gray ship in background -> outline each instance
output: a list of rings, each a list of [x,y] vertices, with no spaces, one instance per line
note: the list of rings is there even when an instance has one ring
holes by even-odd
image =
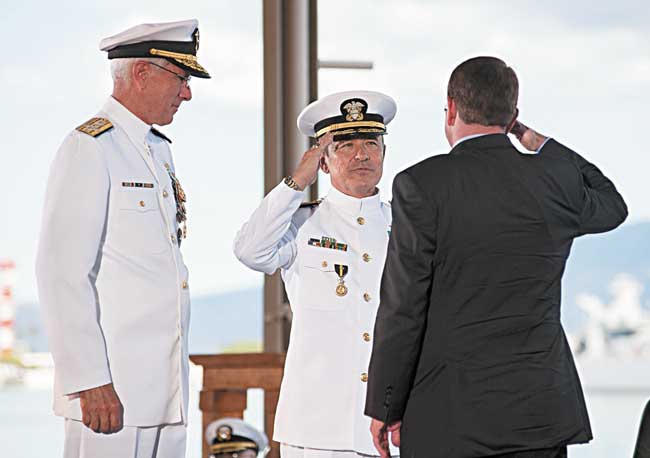
[[[590,293],[581,293],[575,299],[576,304],[586,315],[584,325],[576,332],[568,336],[576,360],[583,384],[588,391],[629,391],[650,392],[650,312],[643,304],[644,284],[631,274],[621,273],[614,276],[609,285],[611,300],[604,302],[600,297]]]
[[[612,298],[608,303],[603,302],[598,296],[587,293],[579,294],[576,299],[576,303],[587,316],[586,323],[580,331],[573,336],[572,348],[577,357],[586,360],[609,358],[624,359],[650,358],[650,313],[642,305],[641,301],[645,286],[633,276],[629,274],[622,273],[615,276],[609,286]]]
[[[589,392],[633,392],[650,394],[650,223],[626,224],[612,233],[578,239],[575,243],[563,281],[563,294],[562,317],[584,387]]]

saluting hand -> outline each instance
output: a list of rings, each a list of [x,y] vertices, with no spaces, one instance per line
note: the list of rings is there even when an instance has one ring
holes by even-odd
[[[525,125],[519,121],[516,121],[510,132],[514,135],[525,148],[530,151],[537,151],[545,141],[547,137],[537,132]]]
[[[85,425],[97,433],[104,433],[108,434],[117,432],[123,428],[123,407],[112,383],[102,386],[79,392],[82,415],[82,420]]]
[[[292,177],[301,190],[314,183],[318,175],[321,159],[324,155],[328,147],[332,143],[333,133],[326,133],[318,142],[318,143],[304,153],[302,158],[297,168]]]

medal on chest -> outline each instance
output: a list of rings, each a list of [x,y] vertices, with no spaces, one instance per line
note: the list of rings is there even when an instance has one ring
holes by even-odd
[[[179,228],[178,238],[180,243],[181,236],[185,240],[187,236],[187,227],[186,220],[187,220],[185,204],[186,200],[186,195],[179,181],[169,165],[165,163],[165,167],[169,175],[172,185],[172,187],[176,203],[176,218],[179,225],[182,224],[182,228]]]
[[[345,283],[344,278],[348,272],[348,265],[334,264],[335,271],[339,278],[337,287],[336,288],[336,294],[340,297],[344,296],[348,293],[348,289]]]

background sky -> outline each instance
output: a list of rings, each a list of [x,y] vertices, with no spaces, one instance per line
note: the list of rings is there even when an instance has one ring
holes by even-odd
[[[49,164],[66,133],[96,114],[111,91],[109,62],[97,46],[100,40],[137,23],[199,18],[201,35],[200,62],[213,74],[212,80],[192,80],[193,100],[181,107],[173,124],[160,129],[172,138],[177,174],[188,194],[189,236],[182,249],[192,277],[194,295],[261,286],[262,275],[247,270],[234,259],[231,248],[235,233],[263,197],[262,46],[262,2],[258,0],[210,0],[178,2],[145,0],[136,2],[121,0],[98,4],[68,0],[53,2],[27,0],[4,10],[0,25],[0,38],[6,45],[0,69],[0,86],[4,91],[4,108],[0,114],[0,259],[10,258],[18,262],[17,300],[36,301],[33,267]],[[616,183],[630,206],[630,223],[650,220],[647,179],[650,162],[646,145],[650,89],[650,8],[645,0],[597,1],[528,1],[322,0],[319,4],[319,58],[373,61],[374,70],[320,70],[319,84],[320,95],[351,89],[379,90],[393,96],[398,104],[398,114],[389,127],[385,174],[380,186],[384,199],[389,199],[391,181],[398,171],[430,155],[448,152],[443,130],[446,83],[453,68],[468,57],[494,54],[509,63],[520,77],[520,120],[572,147],[599,166]]]

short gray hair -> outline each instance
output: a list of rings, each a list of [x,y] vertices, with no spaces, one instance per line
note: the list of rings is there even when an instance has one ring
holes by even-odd
[[[163,67],[166,60],[162,58],[142,58],[139,57],[135,58],[120,58],[111,60],[111,74],[114,82],[121,80],[128,83],[131,78],[131,69],[136,62],[142,61],[154,63]]]

